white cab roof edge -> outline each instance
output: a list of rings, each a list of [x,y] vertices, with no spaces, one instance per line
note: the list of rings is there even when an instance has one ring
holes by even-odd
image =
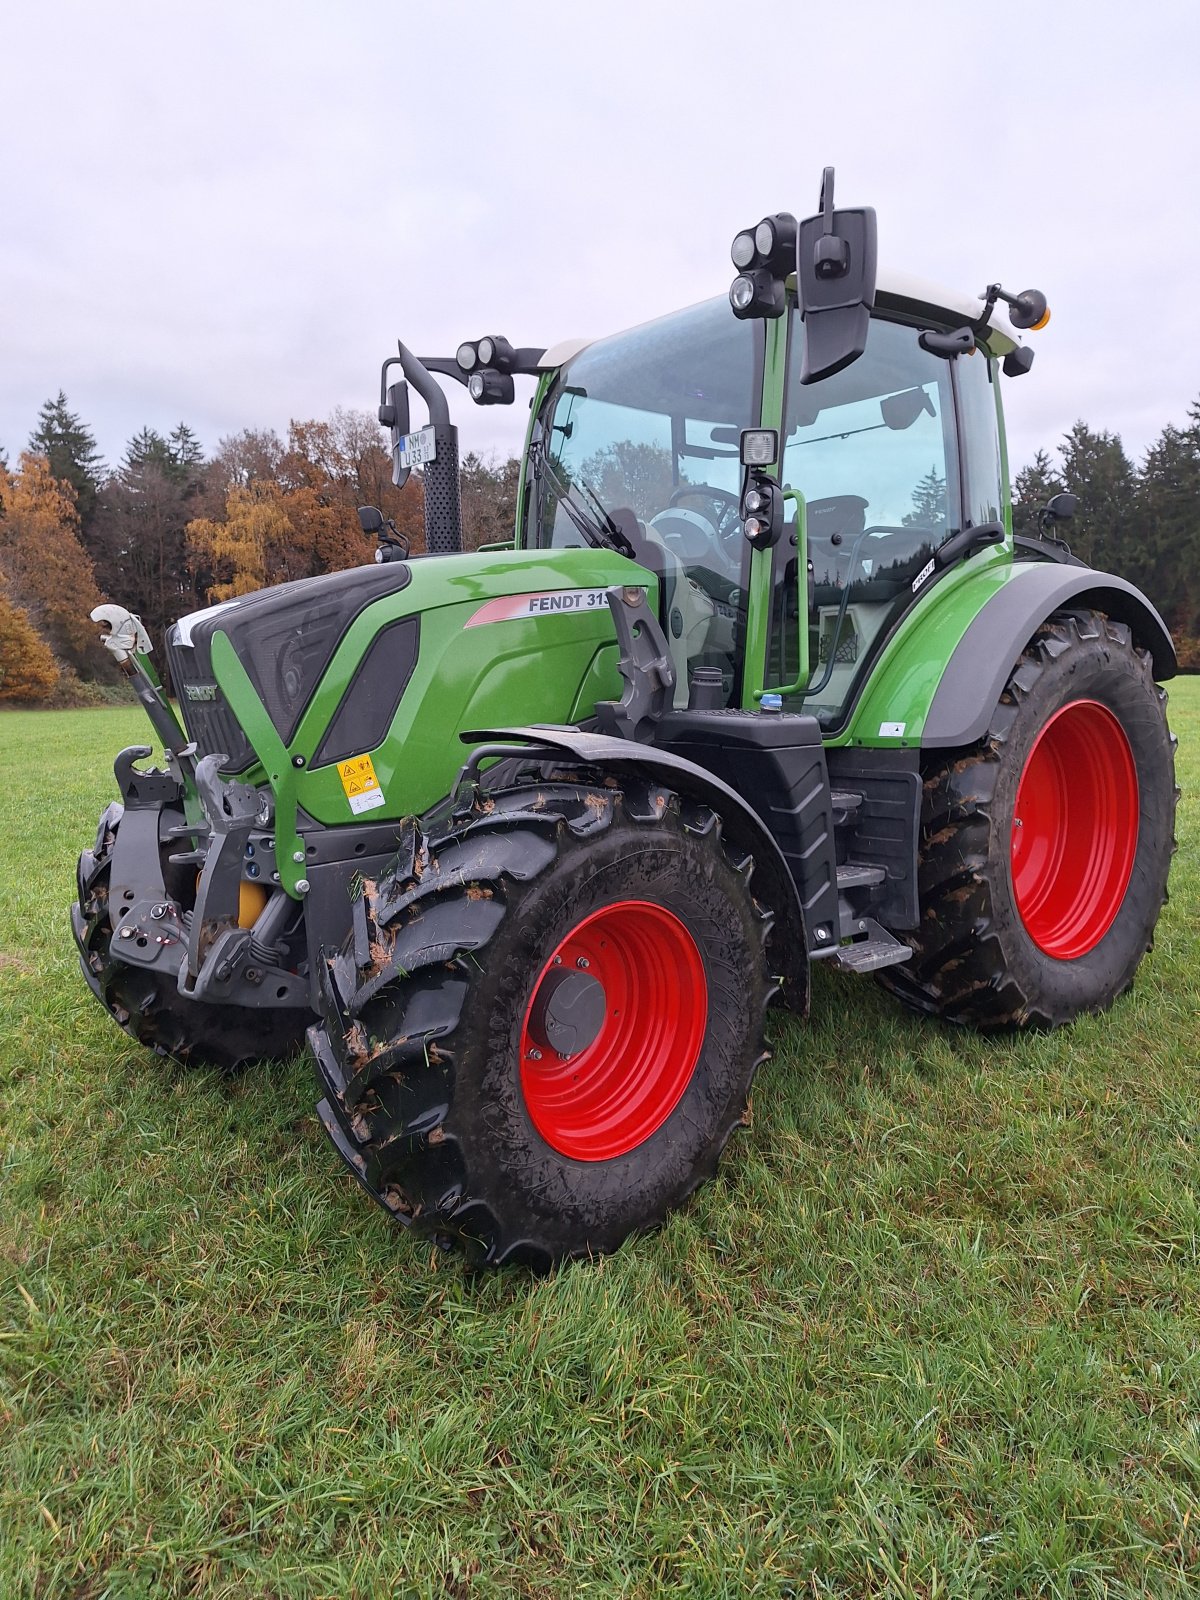
[[[178,632],[178,643],[183,646],[190,646],[192,630],[199,621],[217,614],[237,604],[237,599],[230,599],[190,613],[178,619],[174,625]]]
[[[918,309],[931,311],[974,324],[982,315],[984,303],[982,296],[973,296],[909,274],[881,271],[877,276],[876,303],[884,302],[884,309]],[[998,305],[993,311],[988,323],[992,336],[989,342],[995,354],[1002,356],[1021,344],[1021,340]],[[563,340],[545,350],[538,364],[540,370],[553,370],[567,363],[596,340],[575,338]]]

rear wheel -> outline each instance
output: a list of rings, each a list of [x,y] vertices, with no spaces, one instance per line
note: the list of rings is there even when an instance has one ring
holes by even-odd
[[[980,748],[945,759],[939,754],[926,766],[920,864],[921,921],[912,962],[879,975],[886,988],[918,1009],[984,1029],[1054,1027],[1084,1012],[1104,1009],[1128,988],[1147,949],[1163,903],[1174,842],[1174,743],[1165,719],[1165,693],[1154,683],[1148,655],[1134,647],[1128,628],[1095,612],[1055,616],[1043,626],[1014,669]]]
[[[742,1115],[762,1047],[763,1014],[771,991],[763,953],[769,922],[748,891],[751,862],[731,858],[714,813],[638,779],[618,788],[561,782],[492,793],[479,813],[443,838],[425,840],[411,861],[366,891],[354,937],[326,972],[324,1023],[311,1030],[327,1130],[356,1176],[396,1218],[460,1240],[476,1262],[519,1261],[542,1269],[564,1258],[611,1251],[632,1232],[656,1225],[710,1173]]]
[[[72,908],[71,918],[83,973],[94,994],[115,1021],[137,1042],[184,1064],[214,1066],[230,1072],[258,1060],[281,1058],[294,1054],[303,1044],[305,1025],[312,1013],[275,1008],[261,1010],[189,1001],[179,993],[174,974],[133,967],[112,957],[110,947],[113,931],[108,894],[113,852],[123,808],[114,802],[101,816],[95,846],[80,856],[77,868],[78,900]],[[173,872],[163,850],[165,872]]]

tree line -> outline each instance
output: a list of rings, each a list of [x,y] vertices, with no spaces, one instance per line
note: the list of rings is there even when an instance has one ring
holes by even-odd
[[[373,558],[373,542],[360,531],[357,506],[377,505],[409,539],[414,553],[424,550],[422,485],[416,472],[401,491],[393,487],[387,437],[369,414],[339,408],[326,420],[291,421],[284,437],[269,429],[247,429],[222,439],[210,459],[186,422],[165,434],[147,425],[129,441],[117,466],[106,467],[94,436],[61,391],[42,406],[26,447],[12,464],[0,450],[0,703],[59,705],[98,703],[120,695],[116,673],[88,613],[107,598],[141,616],[161,657],[165,627],[188,611],[262,587],[358,565]],[[492,462],[469,453],[462,462],[464,531],[469,547],[512,533],[518,462]]]
[[[93,434],[61,391],[43,404],[26,447],[12,464],[0,449],[0,703],[56,705],[99,703],[118,694],[115,673],[88,613],[106,597],[141,615],[160,651],[164,628],[187,611],[265,586],[361,564],[373,553],[356,520],[358,505],[377,505],[409,539],[414,553],[423,550],[423,498],[419,471],[398,491],[393,485],[386,436],[369,414],[339,408],[326,420],[291,421],[284,438],[271,429],[247,429],[222,439],[210,458],[186,422],[163,434],[148,425],[130,439],[118,464],[106,467]],[[1037,534],[1039,511],[1056,492],[1072,491],[1081,501],[1076,520],[1059,527],[1077,554],[1093,566],[1119,574],[1143,589],[1169,622],[1184,666],[1200,671],[1200,400],[1181,427],[1169,423],[1138,466],[1131,461],[1118,435],[1077,422],[1051,455],[1042,449],[1014,481],[1014,523],[1018,533]],[[469,548],[511,535],[520,463],[467,454],[462,463],[464,535]]]

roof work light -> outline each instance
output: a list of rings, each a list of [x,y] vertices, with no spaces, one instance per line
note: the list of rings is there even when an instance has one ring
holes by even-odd
[[[757,316],[775,318],[783,314],[785,307],[785,281],[796,268],[797,224],[792,214],[780,212],[764,218],[755,227],[742,230],[735,236],[731,249],[731,258],[739,274],[729,290],[730,305],[739,320]]]

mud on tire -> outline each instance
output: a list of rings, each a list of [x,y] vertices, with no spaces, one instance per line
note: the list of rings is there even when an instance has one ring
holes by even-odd
[[[258,1060],[281,1058],[294,1054],[304,1042],[304,1025],[309,1017],[278,1009],[255,1009],[190,1002],[179,994],[173,975],[135,968],[114,959],[109,948],[113,932],[108,895],[113,850],[123,811],[122,805],[113,802],[100,817],[94,849],[82,852],[77,865],[78,898],[70,913],[83,974],[96,997],[121,1028],[142,1045],[186,1065],[207,1065],[231,1072]]]
[[[770,919],[751,898],[751,860],[733,860],[714,813],[641,779],[620,787],[566,781],[512,788],[489,796],[474,815],[439,837],[418,836],[413,855],[363,895],[351,941],[326,967],[322,1023],[310,1030],[327,1132],[359,1180],[399,1220],[459,1241],[476,1265],[520,1261],[540,1270],[561,1259],[613,1250],[629,1233],[655,1226],[712,1172],[743,1111],[762,1049],[763,1014],[773,988],[763,960]],[[596,1002],[599,1034],[560,1059],[546,1048],[535,1011],[565,972],[604,969],[600,1001],[586,978],[561,1013],[569,1018]],[[618,1000],[645,1013],[622,1034]],[[626,947],[617,968],[607,934]]]
[[[921,918],[911,963],[882,972],[878,980],[901,1000],[924,1012],[985,1030],[1054,1027],[1084,1012],[1103,1010],[1128,989],[1153,939],[1175,843],[1174,740],[1166,726],[1166,694],[1153,680],[1149,656],[1135,646],[1126,626],[1091,611],[1056,615],[1044,624],[1019,660],[997,705],[987,736],[977,748],[949,756],[937,751],[926,757],[919,871]],[[1031,822],[1040,822],[1040,852],[1014,831]],[[1093,789],[1091,852],[1087,850],[1089,783]],[[1053,721],[1061,732],[1041,740]]]

